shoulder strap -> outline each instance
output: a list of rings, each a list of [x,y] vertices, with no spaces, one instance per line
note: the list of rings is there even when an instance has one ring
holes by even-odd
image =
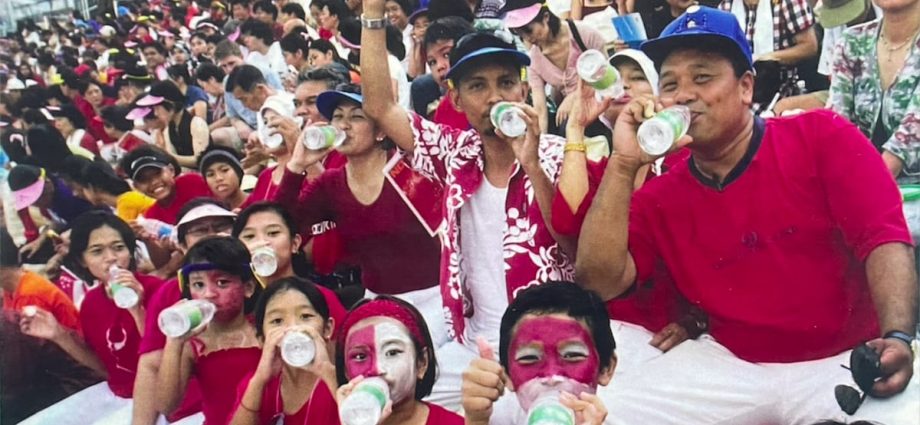
[[[566,21],[573,36],[578,46],[581,50],[583,52],[588,50],[580,36],[576,26],[573,20],[569,19]]]

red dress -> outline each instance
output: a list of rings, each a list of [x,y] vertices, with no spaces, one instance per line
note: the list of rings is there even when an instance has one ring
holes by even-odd
[[[198,339],[194,338],[190,341],[195,351],[195,358],[194,373],[198,380],[202,396],[202,411],[205,417],[204,425],[223,425],[228,424],[233,415],[236,404],[236,389],[250,371],[256,369],[262,352],[260,347],[233,348],[216,351],[204,354],[199,354],[205,345]]]
[[[313,424],[314,420],[308,421],[308,417],[312,414],[314,418],[323,417],[328,419],[335,418],[334,424],[338,425],[337,415],[329,415],[329,411],[334,413],[336,406],[334,395],[324,381],[318,380],[308,400],[294,414],[288,414],[284,412],[283,400],[280,392],[281,374],[278,374],[269,381],[263,389],[262,400],[258,414],[259,424],[274,424],[279,418],[283,418],[283,423],[292,425]],[[237,407],[238,407],[254,372],[250,372],[241,383],[237,391]]]

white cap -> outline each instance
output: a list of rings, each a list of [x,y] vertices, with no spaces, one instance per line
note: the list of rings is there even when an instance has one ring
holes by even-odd
[[[230,217],[235,218],[236,214],[221,207],[213,204],[207,203],[194,208],[187,212],[177,224],[176,227],[193,222],[202,218],[213,217]]]
[[[12,90],[21,90],[26,88],[26,86],[22,81],[17,78],[11,78],[7,80],[7,84],[6,91],[8,92]]]
[[[658,86],[659,76],[652,61],[646,54],[641,51],[633,49],[626,49],[618,52],[611,56],[609,61],[612,65],[617,58],[625,57],[631,59],[637,63],[642,70],[652,88],[654,94],[658,96]]]

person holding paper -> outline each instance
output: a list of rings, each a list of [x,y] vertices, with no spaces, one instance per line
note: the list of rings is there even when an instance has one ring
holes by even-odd
[[[317,97],[316,107],[345,138],[338,147],[312,150],[297,141],[273,199],[290,211],[303,233],[308,233],[313,225],[327,220],[335,222],[347,254],[345,260],[361,267],[363,285],[370,292],[397,296],[411,302],[421,310],[431,328],[436,347],[448,340],[438,284],[440,243],[432,233],[441,226],[423,219],[432,215],[428,209],[438,205],[442,190],[438,184],[416,175],[410,188],[398,183],[389,172],[395,169],[410,171],[394,157],[391,142],[362,108],[363,99],[358,87],[340,86],[340,91],[325,91]],[[334,149],[349,159],[344,167],[327,170],[313,181],[307,181],[304,172],[318,163]]]

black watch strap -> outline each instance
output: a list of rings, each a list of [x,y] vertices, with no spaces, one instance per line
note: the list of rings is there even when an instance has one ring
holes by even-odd
[[[884,334],[883,338],[888,339],[890,338],[899,340],[903,342],[910,348],[912,348],[912,342],[913,344],[914,337],[904,332],[896,330],[888,332]]]

